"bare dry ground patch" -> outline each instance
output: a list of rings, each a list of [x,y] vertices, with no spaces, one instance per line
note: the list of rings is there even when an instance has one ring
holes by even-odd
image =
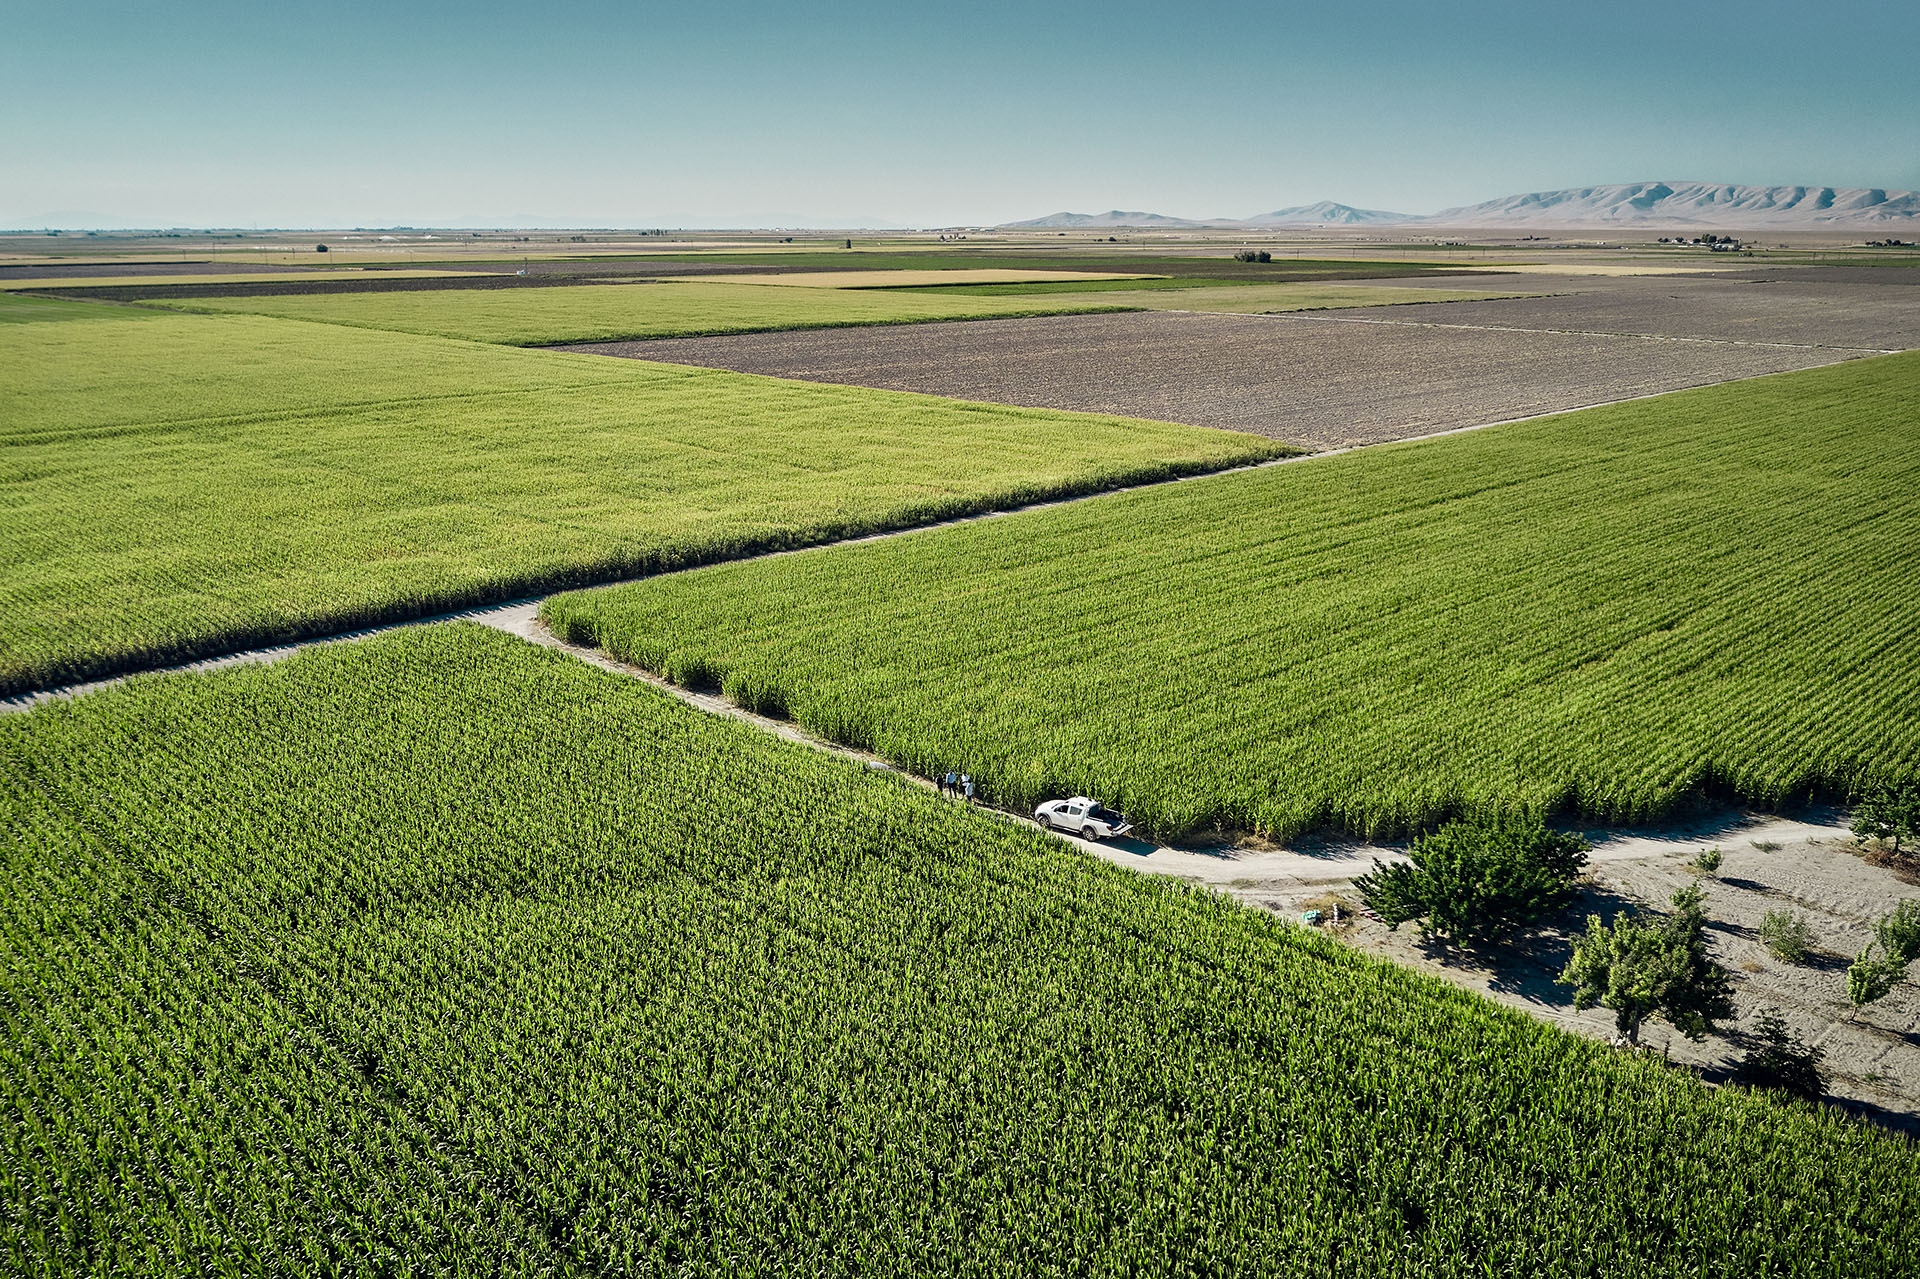
[[[1893,286],[1910,277],[1920,283],[1920,272],[1881,269],[1865,280],[1810,279],[1798,271],[1676,278],[1648,277],[1595,281],[1561,277],[1529,277],[1528,284],[1553,285],[1554,296],[1481,303],[1445,302],[1396,309],[1393,320],[1446,324],[1480,324],[1599,333],[1623,333],[1727,342],[1761,342],[1879,350],[1920,348],[1920,291]],[[1489,275],[1477,281],[1492,288],[1513,282]],[[1428,282],[1394,282],[1418,288]]]
[[[823,382],[925,392],[963,399],[1107,413],[1243,430],[1318,449],[1373,442],[1834,362],[1848,355],[1838,350],[1653,340],[1643,337],[1369,321],[1350,314],[1263,316],[1153,312],[928,325],[883,330],[823,331],[601,344],[568,349]],[[1430,304],[1433,308],[1514,306],[1512,302]],[[1395,320],[1427,305],[1392,309]]]

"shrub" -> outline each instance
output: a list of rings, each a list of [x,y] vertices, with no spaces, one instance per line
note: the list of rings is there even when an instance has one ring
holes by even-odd
[[[1818,1100],[1826,1091],[1821,1067],[1824,1050],[1806,1043],[1796,1034],[1789,1031],[1783,1018],[1773,1009],[1761,1014],[1755,1033],[1756,1044],[1735,1067],[1734,1080],[1747,1086],[1782,1090],[1809,1100]]]
[[[1501,818],[1453,821],[1412,843],[1410,862],[1376,867],[1355,882],[1365,902],[1391,927],[1418,919],[1423,937],[1439,937],[1463,946],[1491,940],[1518,926],[1535,921],[1566,902],[1574,879],[1585,866],[1588,846],[1577,837],[1549,830],[1539,818]]]
[[[1698,874],[1713,875],[1719,870],[1723,860],[1721,851],[1716,846],[1704,850],[1688,863],[1689,868]]]
[[[1718,1030],[1716,1023],[1733,1015],[1729,975],[1707,954],[1704,933],[1703,895],[1697,885],[1676,891],[1672,899],[1673,913],[1662,920],[1650,921],[1628,914],[1609,926],[1590,915],[1586,934],[1576,942],[1574,954],[1558,980],[1576,987],[1575,1005],[1582,1010],[1599,1004],[1615,1011],[1617,1028],[1634,1044],[1647,1018],[1659,1016],[1691,1039],[1699,1040]]]
[[[1775,958],[1792,963],[1803,963],[1809,955],[1811,946],[1811,927],[1806,917],[1784,910],[1769,910],[1763,915],[1759,931],[1761,941]]]

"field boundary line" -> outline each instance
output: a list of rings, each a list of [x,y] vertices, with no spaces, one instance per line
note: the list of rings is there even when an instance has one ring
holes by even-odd
[[[1416,435],[1347,445],[1198,472],[1177,475],[955,516],[936,521],[703,562],[582,586],[572,586],[424,615],[311,635],[274,644],[234,649],[184,661],[163,663],[83,681],[0,696],[0,714],[25,711],[43,703],[68,699],[147,675],[216,670],[227,666],[276,662],[312,646],[361,639],[412,626],[467,619],[495,626],[490,616],[538,604],[555,595],[580,590],[606,589],[644,580],[730,564],[746,563],[864,544],[1185,483],[1322,460],[1362,451],[1416,444],[1477,431],[1658,398],[1686,391],[1781,375],[1766,373],[1690,387],[1651,392],[1447,428]]]
[[[1263,319],[1466,330],[1473,331],[1571,336],[1593,336],[1688,344],[1717,345],[1768,349],[1842,351],[1870,355],[1902,354],[1907,348],[1872,348],[1819,343],[1790,343],[1599,330],[1526,327],[1425,320],[1392,319],[1328,314],[1324,312],[1250,312],[1230,313],[1182,310],[1170,313],[1193,315],[1241,314]],[[1427,303],[1403,303],[1397,305],[1419,305]]]

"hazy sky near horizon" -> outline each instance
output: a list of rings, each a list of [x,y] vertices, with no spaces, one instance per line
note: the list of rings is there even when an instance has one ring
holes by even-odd
[[[1193,217],[1238,216],[1325,199],[1416,214],[1535,189],[1653,179],[1920,189],[1920,6],[1877,3],[1698,5],[1132,3],[706,4],[339,3],[299,8],[198,0],[166,5],[10,3],[0,53],[0,225],[344,226],[477,224],[614,225],[956,225],[1119,207]]]

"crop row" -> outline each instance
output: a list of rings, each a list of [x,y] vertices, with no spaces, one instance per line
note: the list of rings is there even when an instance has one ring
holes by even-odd
[[[1098,795],[1164,836],[1215,823],[1284,836],[1324,822],[1371,834],[1406,831],[1459,811],[1525,808],[1639,822],[1706,790],[1771,804],[1920,775],[1920,587],[1912,568],[1920,559],[1920,356],[1904,355],[1719,387],[1434,441],[1195,482],[880,543],[714,569],[549,600],[544,615],[559,632],[681,681],[717,683],[736,699],[926,773],[965,768],[993,799],[1019,807],[1062,792]]]
[[[139,320],[0,326],[0,381],[9,415],[0,462],[0,693],[573,585],[1257,459],[1278,451],[1264,440],[1183,426],[994,406],[555,353],[532,353],[286,321],[151,314]]]
[[[4,1262],[15,1273],[762,1273],[1498,1275],[1900,1273],[1920,1255],[1912,1148],[1869,1128],[1627,1057],[1208,894],[1109,867],[974,809],[687,708],[645,686],[478,627],[453,624],[304,652],[281,665],[147,680],[0,721],[8,835],[0,871]]]

